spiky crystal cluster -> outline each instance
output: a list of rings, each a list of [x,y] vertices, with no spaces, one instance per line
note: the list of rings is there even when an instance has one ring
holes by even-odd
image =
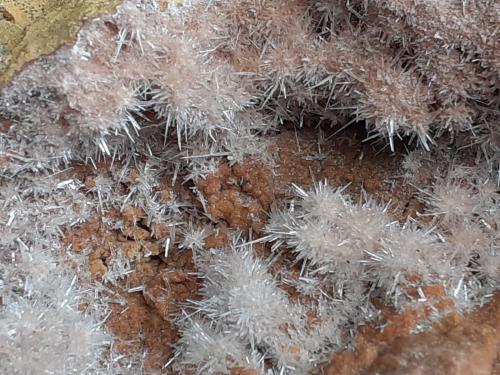
[[[0,134],[0,260],[0,372],[12,374],[123,373],[141,371],[140,357],[121,368],[101,327],[108,311],[100,296],[105,287],[100,283],[87,290],[84,260],[75,258],[61,243],[62,231],[88,219],[92,213],[132,206],[144,210],[147,224],[166,223],[173,229],[165,245],[165,253],[175,241],[180,249],[193,251],[202,285],[200,300],[189,302],[176,320],[182,332],[171,366],[181,370],[189,368],[201,374],[228,373],[232,368],[245,367],[261,372],[304,374],[326,359],[326,354],[344,345],[339,332],[365,321],[375,314],[369,300],[376,295],[397,306],[415,302],[406,291],[414,287],[425,301],[422,285],[441,284],[459,307],[471,307],[499,288],[499,180],[500,138],[498,86],[500,62],[497,29],[500,22],[500,5],[494,1],[408,1],[282,0],[188,1],[181,7],[160,8],[158,2],[125,0],[115,13],[86,23],[75,45],[33,62],[0,94],[0,117],[11,122],[8,130]],[[219,157],[236,164],[248,156],[269,160],[261,135],[279,130],[282,125],[309,126],[310,122],[340,130],[350,125],[367,126],[369,139],[384,138],[392,151],[401,140],[421,148],[410,153],[402,166],[408,183],[422,166],[424,152],[433,152],[448,134],[458,155],[475,153],[476,167],[460,167],[455,162],[448,173],[429,187],[420,187],[420,200],[426,204],[430,224],[412,220],[401,225],[388,215],[388,207],[369,198],[357,203],[343,191],[319,182],[311,191],[295,186],[296,199],[287,209],[273,211],[264,237],[251,241],[235,238],[229,250],[204,248],[206,232],[201,225],[183,222],[182,213],[198,218],[193,209],[174,197],[166,204],[154,192],[163,175],[196,180],[216,171]],[[257,242],[271,243],[274,254],[291,251],[301,266],[300,277],[273,274],[269,269],[274,259],[259,258],[251,246]],[[84,189],[81,181],[58,178],[74,160],[96,165],[101,160],[110,160],[110,170],[100,173],[91,187]],[[114,284],[130,271],[129,261],[115,257],[102,281]],[[139,175],[124,191],[118,188],[133,167]],[[301,297],[293,300],[281,287],[282,282],[296,289]]]
[[[183,144],[196,149],[196,139],[203,143],[204,154],[229,153],[238,160],[242,153],[260,153],[249,140],[256,134],[271,130],[286,122],[302,125],[305,118],[312,117],[332,126],[346,126],[351,123],[364,123],[375,137],[386,137],[392,149],[396,138],[407,135],[429,150],[435,138],[447,133],[454,134],[463,147],[479,145],[487,158],[498,159],[498,70],[500,63],[495,29],[500,18],[500,9],[495,1],[437,3],[421,0],[410,7],[399,1],[357,1],[323,0],[266,1],[241,0],[237,1],[196,2],[177,11],[160,12],[155,5],[126,0],[116,14],[103,17],[83,29],[76,45],[36,62],[22,73],[4,93],[1,104],[3,116],[20,119],[33,125],[52,142],[58,142],[59,157],[70,151],[84,157],[95,157],[89,147],[94,144],[103,155],[125,155],[129,148],[124,145],[147,135],[140,131],[139,117],[148,117],[153,128],[165,133],[165,141],[174,135],[180,148]],[[61,144],[61,138],[70,139],[77,148]]]
[[[261,373],[265,372],[265,359],[271,358],[277,371],[285,373],[306,373],[325,358],[325,354],[337,344],[338,327],[343,319],[339,309],[332,309],[334,303],[321,299],[311,304],[293,303],[283,289],[279,288],[277,281],[269,270],[269,262],[256,257],[251,246],[233,239],[233,244],[229,250],[214,249],[207,253],[204,261],[200,266],[200,276],[204,282],[201,292],[202,300],[193,302],[187,308],[190,313],[180,318],[182,337],[179,343],[177,354],[182,365],[195,368],[197,373],[226,373],[232,368],[238,367],[255,369]],[[321,316],[317,321],[313,321],[307,312],[313,311]]]
[[[456,204],[474,205],[476,210],[469,210],[450,222],[451,211],[440,210],[443,190],[451,184],[458,186],[459,178],[450,182],[437,184],[432,193],[424,192],[423,199],[429,199],[429,214],[434,216],[433,224],[426,226],[410,220],[403,224],[390,219],[386,208],[371,200],[355,204],[348,195],[319,182],[310,192],[295,186],[298,199],[289,210],[274,212],[265,230],[268,235],[246,244],[234,243],[230,250],[211,250],[199,267],[203,286],[201,293],[202,300],[194,302],[188,308],[189,313],[180,319],[183,334],[178,352],[182,364],[196,367],[198,373],[226,372],[233,367],[250,367],[264,372],[263,359],[271,357],[278,373],[304,374],[326,359],[324,355],[341,346],[341,330],[362,323],[376,312],[369,300],[377,295],[398,308],[433,298],[425,295],[425,286],[440,285],[454,301],[457,308],[467,308],[493,293],[500,283],[498,226],[500,222],[498,195],[480,181],[461,188],[472,193]],[[303,299],[293,303],[267,269],[274,258],[263,261],[252,255],[251,243],[271,241],[274,252],[292,251],[302,263],[299,277],[289,278],[282,274],[281,281],[296,288]],[[221,348],[239,348],[236,356],[230,353]],[[317,318],[310,321],[308,312]],[[411,295],[413,289],[419,297]]]
[[[34,176],[30,173],[18,173],[13,181],[3,180],[0,189],[0,199],[2,203],[0,241],[0,372],[6,374],[24,374],[47,373],[57,374],[80,373],[108,373],[108,364],[104,362],[104,352],[109,346],[111,338],[105,334],[98,321],[104,318],[105,306],[94,294],[80,286],[87,273],[84,263],[74,258],[75,269],[68,268],[65,250],[60,241],[62,231],[87,219],[90,214],[91,204],[80,191],[80,183],[72,180],[58,181],[46,176]],[[88,308],[81,312],[81,304],[88,304]]]
[[[335,190],[322,183],[317,184],[314,190],[308,191],[295,187],[302,201],[293,205],[293,210],[274,212],[266,229],[269,234],[261,239],[274,242],[273,249],[278,250],[284,245],[303,261],[302,273],[307,280],[320,276],[319,280],[327,289],[338,285],[337,291],[342,297],[342,289],[355,290],[350,284],[360,284],[360,280],[368,281],[367,287],[374,283],[377,287],[377,291],[392,299],[393,305],[398,305],[408,285],[421,286],[435,283],[444,285],[458,301],[468,295],[476,297],[490,293],[498,282],[499,269],[496,262],[488,272],[484,265],[490,258],[498,256],[498,240],[499,208],[498,195],[488,182],[477,181],[473,182],[458,178],[436,183],[432,192],[422,192],[422,199],[428,202],[428,212],[423,214],[433,216],[432,223],[425,225],[410,219],[402,225],[397,221],[391,220],[386,212],[387,206],[381,206],[369,199],[365,202],[356,204],[340,189]],[[352,301],[362,301],[367,292],[361,287],[356,291],[363,294],[351,296]],[[445,207],[442,203],[451,192],[456,200],[453,205]],[[462,205],[475,207],[457,214]],[[457,191],[449,190],[452,185]]]

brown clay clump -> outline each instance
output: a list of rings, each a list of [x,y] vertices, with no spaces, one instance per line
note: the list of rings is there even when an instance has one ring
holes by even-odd
[[[226,222],[229,227],[237,229],[252,229],[258,232],[264,226],[267,212],[273,199],[271,172],[267,167],[257,163],[248,163],[241,165],[236,165],[232,167],[226,164],[221,165],[217,173],[208,176],[197,183],[198,189],[202,192],[208,203],[208,212],[215,221],[222,220]]]
[[[188,271],[194,270],[190,252],[179,252],[174,246],[167,259],[160,260],[160,243],[169,233],[168,225],[157,224],[149,228],[138,224],[145,215],[142,210],[127,206],[120,212],[110,209],[105,215],[115,221],[120,220],[124,225],[121,230],[112,229],[102,217],[97,215],[85,223],[65,233],[64,243],[71,246],[75,253],[88,252],[89,270],[93,280],[101,280],[116,256],[124,257],[129,260],[133,267],[132,272],[114,286],[110,285],[112,291],[111,300],[122,301],[118,303],[109,303],[111,312],[105,326],[116,338],[114,348],[120,353],[133,356],[145,354],[144,365],[147,371],[159,371],[173,352],[172,346],[178,338],[177,328],[171,321],[171,313],[187,299],[195,299],[197,294],[196,278],[181,271],[166,271],[166,265]],[[88,176],[86,180],[87,189],[92,187],[92,176]]]
[[[32,373],[48,363],[44,373],[107,372],[114,364],[102,355],[121,353],[130,372],[249,375],[325,370],[326,374],[486,374],[500,370],[494,359],[498,354],[500,296],[479,311],[461,317],[455,311],[476,306],[498,290],[499,280],[497,168],[499,164],[498,75],[497,33],[500,15],[493,1],[372,1],[289,0],[197,2],[177,0],[0,0],[0,86],[12,81],[0,94],[0,221],[5,224],[1,235],[0,280],[0,373]],[[355,350],[338,353],[324,369],[324,360],[332,350],[344,350],[356,338]],[[97,328],[103,314],[112,345]],[[89,20],[118,6],[115,13]],[[94,307],[86,298],[102,298]]]
[[[230,235],[228,229],[221,225],[213,231],[204,239],[205,247],[208,249],[227,248],[229,244],[229,237]]]
[[[230,375],[259,375],[259,373],[257,370],[248,368],[243,368],[239,367],[237,368],[232,368],[230,372]]]
[[[106,322],[107,329],[116,337],[115,344],[115,349],[120,353],[127,355],[141,355],[141,353],[147,353],[144,362],[146,370],[151,371],[159,370],[167,361],[173,350],[172,345],[178,338],[178,334],[175,326],[161,317],[154,308],[148,305],[141,294],[124,294],[125,304],[110,304],[111,314]]]
[[[197,281],[195,277],[180,271],[170,271],[165,269],[147,280],[145,286],[143,293],[145,299],[148,305],[154,308],[159,315],[165,320],[169,321],[173,314],[179,310],[180,305],[197,293]]]
[[[325,140],[318,142],[318,132],[310,129],[301,129],[298,140],[295,133],[291,131],[285,131],[278,135],[270,151],[275,155],[277,165],[273,169],[273,187],[274,196],[278,199],[286,196],[292,183],[304,188],[310,188],[314,182],[326,180],[331,186],[342,186],[349,185],[346,191],[354,196],[359,196],[362,189],[381,202],[391,202],[389,209],[391,214],[403,223],[408,216],[415,216],[417,212],[423,211],[423,205],[414,198],[416,190],[404,182],[403,178],[396,178],[401,166],[401,154],[390,155],[380,153],[377,147],[362,142],[362,138],[357,138],[354,130],[343,137],[336,137],[328,141],[328,135],[324,136]]]
[[[500,342],[500,297],[498,294],[489,304],[477,311],[464,316],[454,313],[433,325],[431,330],[417,334],[412,334],[418,323],[430,313],[429,308],[405,311],[399,314],[393,313],[386,316],[387,325],[381,330],[369,326],[361,330],[357,339],[355,351],[347,351],[336,354],[325,370],[325,374],[332,375],[405,374],[434,374],[438,375],[493,374],[497,352],[497,346]]]
[[[116,286],[111,288],[116,295],[113,299],[124,301],[121,303],[110,303],[111,314],[106,322],[107,329],[116,337],[115,348],[119,353],[128,355],[145,353],[144,366],[149,371],[159,371],[172,353],[172,346],[178,338],[177,328],[171,321],[171,315],[186,299],[195,299],[197,294],[196,278],[181,271],[169,271],[165,269],[166,263],[153,256],[143,257],[144,252],[156,247],[150,236],[134,235],[132,239],[124,239],[123,234],[110,230],[98,219],[94,219],[71,233],[67,233],[66,240],[73,244],[73,248],[78,252],[84,247],[92,250],[89,255],[89,266],[93,279],[99,279],[107,272],[107,265],[114,259],[110,248],[118,248],[127,258],[136,259],[131,273]],[[172,251],[167,260],[169,265],[188,270],[193,268],[190,252]]]
[[[280,206],[289,195],[291,183],[308,188],[316,181],[326,179],[333,184],[341,185],[350,184],[349,191],[356,196],[363,189],[383,199],[389,194],[394,197],[394,188],[398,193],[391,209],[402,217],[423,209],[412,196],[414,192],[401,184],[386,185],[384,181],[397,167],[395,160],[382,155],[377,157],[373,148],[352,138],[347,145],[340,141],[322,144],[322,154],[317,155],[317,133],[309,129],[303,129],[298,145],[294,133],[290,131],[279,134],[270,150],[274,155],[276,164],[270,168],[249,159],[244,164],[222,164],[217,172],[197,182],[197,187],[206,200],[208,213],[214,221],[204,240],[204,248],[226,248],[230,242],[230,229],[253,230],[257,235],[266,223],[271,208]],[[118,252],[132,262],[133,271],[114,290],[127,302],[123,305],[112,304],[107,327],[119,340],[118,351],[126,354],[147,352],[146,364],[150,369],[159,370],[172,354],[172,345],[178,340],[178,331],[170,320],[184,302],[197,299],[198,281],[194,275],[195,269],[190,250],[180,251],[173,242],[166,258],[161,244],[171,235],[169,225],[165,223],[153,224],[149,227],[144,225],[145,213],[140,209],[126,205],[121,211],[110,210],[104,214],[115,221],[120,220],[124,226],[119,230],[113,229],[98,216],[65,235],[65,242],[71,244],[76,253],[90,248],[89,257],[90,271],[95,280],[101,278]],[[388,343],[394,338],[407,335],[419,322],[430,314],[430,308],[423,308],[396,315],[386,314],[387,325],[383,334],[360,333],[358,356],[354,357],[352,352],[341,358],[353,358],[367,366],[379,353],[380,347],[366,338],[369,334]],[[288,279],[299,278],[300,268],[290,252],[283,252],[269,269],[277,277],[285,271]],[[199,205],[185,186],[166,182],[158,188],[161,202],[168,202],[175,196],[181,196],[184,201]],[[446,304],[442,290],[431,286],[425,289],[426,296],[443,309]],[[77,172],[85,177],[85,187],[91,190],[94,186],[95,172],[79,168]],[[279,283],[295,302],[305,298],[290,285]],[[253,251],[262,256],[269,256],[269,247],[256,243]],[[319,321],[315,311],[311,310],[307,315],[312,328]],[[132,170],[127,177],[128,183],[134,183],[141,177],[137,171]],[[253,374],[255,369],[233,368],[231,374]],[[371,156],[362,162],[358,159],[363,154]],[[417,292],[408,288],[409,296]],[[130,294],[127,290],[139,290]]]
[[[136,215],[141,215],[140,210],[132,209],[125,209],[123,213],[113,212],[108,212],[109,216],[121,217],[126,225],[122,231],[112,230],[108,224],[104,223],[100,217],[95,217],[80,226],[75,230],[66,232],[64,240],[65,244],[71,244],[73,251],[79,253],[85,250],[90,250],[89,257],[90,272],[93,278],[97,279],[101,277],[106,273],[108,264],[112,259],[113,252],[118,252],[130,260],[158,255],[160,251],[160,245],[151,235],[149,231],[136,225],[135,221]]]

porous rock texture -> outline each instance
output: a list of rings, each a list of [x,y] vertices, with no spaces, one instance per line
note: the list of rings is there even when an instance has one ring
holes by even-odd
[[[488,0],[471,2],[302,0],[164,1],[124,0],[114,12],[86,22],[74,43],[33,61],[0,92],[0,373],[16,374],[230,374],[234,375],[371,374],[432,374],[493,373],[498,370],[498,291],[500,284],[500,236],[498,78],[498,3]],[[28,60],[62,42],[58,35],[73,36],[80,19],[113,5],[109,1],[39,2],[6,1],[0,4],[0,26],[14,31],[1,40],[0,58],[10,66],[16,37],[26,42],[20,51],[30,51],[30,33],[51,40],[38,53],[22,55]]]
[[[3,0],[0,4],[0,87],[5,86],[12,77],[21,70],[24,65],[43,55],[52,53],[63,44],[73,44],[77,34],[84,20],[112,10],[118,4],[118,0],[97,0],[79,1],[67,0],[63,1],[57,0]]]
[[[388,156],[360,142],[362,138],[351,132],[343,134],[350,139],[337,141],[325,146],[325,158],[303,157],[309,153],[315,154],[317,146],[316,132],[306,129],[301,132],[298,144],[295,132],[285,131],[274,138],[271,147],[277,163],[274,167],[266,167],[258,162],[249,161],[232,167],[224,163],[217,172],[198,182],[198,188],[207,198],[209,214],[214,217],[213,212],[221,212],[229,203],[225,200],[229,190],[238,198],[228,200],[239,219],[234,221],[234,216],[219,216],[204,241],[206,248],[228,247],[228,231],[238,229],[261,231],[271,206],[280,207],[288,195],[291,182],[306,187],[311,187],[315,179],[327,179],[337,185],[350,184],[348,189],[353,194],[360,194],[362,189],[382,200],[389,196],[396,197],[389,211],[403,222],[408,215],[414,217],[426,207],[416,199],[416,189],[406,184],[400,179],[397,185],[384,183],[390,176],[399,172],[401,155]],[[122,353],[128,354],[145,352],[144,367],[149,371],[160,371],[173,352],[179,333],[170,320],[183,301],[197,299],[199,286],[192,275],[196,268],[193,263],[191,252],[173,248],[165,258],[158,242],[168,236],[168,228],[148,228],[134,224],[145,216],[141,211],[128,208],[121,214],[108,211],[107,215],[122,217],[128,226],[120,231],[106,230],[100,218],[87,223],[67,233],[64,237],[76,251],[86,246],[93,249],[89,256],[91,273],[96,276],[104,274],[113,262],[113,255],[109,249],[116,247],[129,259],[135,259],[134,272],[128,275],[122,289],[114,288],[111,293],[122,296],[122,303],[111,303],[111,314],[105,325],[116,338],[115,347]],[[453,311],[453,303],[439,285],[425,288],[426,296],[435,298],[433,304],[399,312],[387,306],[379,305],[383,313],[375,322],[361,328],[351,350],[332,355],[331,363],[323,368],[326,374],[451,374],[468,373],[471,368],[480,373],[493,374],[499,340],[498,321],[498,297],[484,307],[465,316],[455,313],[426,329],[420,326],[429,326],[427,319],[436,311]],[[277,260],[272,269],[277,274],[287,269],[298,277],[300,270],[290,269],[290,258]],[[92,187],[96,172],[91,168],[80,166],[77,170],[81,178],[85,175],[88,187]],[[177,185],[174,192],[197,204],[196,197],[181,185]],[[257,374],[256,369],[231,368],[231,374]],[[281,284],[291,298],[301,298],[296,289],[286,284]],[[165,184],[166,188],[161,190],[163,196],[171,198],[170,184]],[[431,177],[426,171],[418,179],[426,185]],[[252,216],[248,208],[259,204],[258,215]],[[257,246],[258,254],[267,255],[269,251]],[[140,291],[129,293],[135,286],[145,286]],[[149,252],[150,257],[136,258]],[[363,152],[367,160],[358,159]]]
[[[491,302],[474,313],[464,315],[454,314],[443,319],[424,332],[411,334],[417,322],[412,319],[404,319],[408,315],[413,315],[412,312],[404,312],[400,315],[394,315],[389,318],[387,325],[382,332],[371,327],[363,330],[358,337],[355,351],[344,352],[335,355],[324,373],[329,375],[366,374],[409,374],[413,375],[426,374],[446,375],[451,374],[463,375],[468,374],[498,374],[500,363],[500,299],[497,295]],[[386,328],[392,329],[394,325],[398,325],[400,321],[406,322],[388,335],[383,333]]]

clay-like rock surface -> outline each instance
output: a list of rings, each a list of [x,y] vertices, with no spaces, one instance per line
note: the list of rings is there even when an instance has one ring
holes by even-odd
[[[43,55],[53,53],[60,45],[71,44],[74,40],[82,24],[82,20],[109,12],[118,4],[120,0],[88,0],[84,1],[74,0],[2,0],[0,4],[0,86],[4,86],[23,65]]]
[[[369,329],[362,333],[358,339],[356,351],[339,353],[332,360],[324,373],[328,375],[366,375],[370,374],[393,375],[499,375],[500,335],[500,295],[497,295],[489,304],[478,310],[465,316],[454,314],[437,323],[428,331],[418,334],[411,334],[398,330],[391,336]]]

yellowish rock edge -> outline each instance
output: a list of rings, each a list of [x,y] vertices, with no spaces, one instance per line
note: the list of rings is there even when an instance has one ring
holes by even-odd
[[[52,53],[61,45],[73,43],[83,21],[88,18],[112,11],[120,2],[120,0],[0,0],[0,86],[4,85],[27,63],[43,55]]]

